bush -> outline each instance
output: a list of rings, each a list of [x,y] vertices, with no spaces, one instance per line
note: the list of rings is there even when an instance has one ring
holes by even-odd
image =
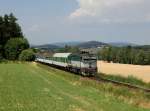
[[[31,49],[27,49],[23,51],[22,51],[20,55],[19,56],[19,60],[24,61],[34,61],[35,60],[35,56],[33,50]]]
[[[20,53],[24,50],[29,48],[29,44],[27,40],[28,39],[22,38],[15,38],[8,40],[8,41],[5,46],[5,55],[6,59],[13,60],[17,60]]]
[[[3,58],[0,52],[0,63],[3,59]]]
[[[2,45],[0,45],[0,62],[3,58],[3,54]]]

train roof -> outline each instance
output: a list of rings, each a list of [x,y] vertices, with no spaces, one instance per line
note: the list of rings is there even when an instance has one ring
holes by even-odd
[[[67,58],[73,53],[56,53],[52,56],[55,57],[60,57]]]

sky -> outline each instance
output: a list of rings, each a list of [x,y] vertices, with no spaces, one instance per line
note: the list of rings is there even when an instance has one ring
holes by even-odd
[[[88,41],[93,40],[105,42],[128,42],[138,44],[145,44],[150,45],[150,0],[0,0],[0,15],[8,14],[12,12],[18,19],[18,21],[22,28],[24,34],[31,44],[37,45],[40,44],[46,44],[58,42],[81,41]]]

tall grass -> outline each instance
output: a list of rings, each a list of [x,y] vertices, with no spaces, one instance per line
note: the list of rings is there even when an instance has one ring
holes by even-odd
[[[138,100],[138,102],[141,100],[150,100],[150,93],[148,93],[138,90],[132,90],[126,87],[118,86],[113,85],[115,84],[110,83],[106,83],[100,82],[100,83],[93,80],[76,75],[68,72],[62,71],[61,70],[61,74],[58,76],[61,76],[66,79],[70,81],[75,81],[79,84],[86,87],[91,87],[96,88],[101,92],[115,96],[117,98],[123,97],[127,99],[127,100],[131,99]],[[148,86],[150,84],[145,83],[142,81],[130,76],[131,77],[125,78],[124,78],[120,76],[113,76],[102,74],[100,75],[103,77],[108,78],[114,80],[120,81],[123,82],[144,86]],[[51,67],[48,67],[44,65],[40,64],[38,64],[38,66],[43,68],[47,70],[52,70],[57,72],[60,71]],[[134,102],[136,103],[135,100]]]
[[[144,82],[144,81],[132,76],[124,77],[123,77],[119,75],[110,75],[102,74],[103,73],[99,74],[100,77],[113,80],[121,82],[129,83],[130,84],[139,86],[147,88],[150,88],[150,83],[148,83]]]

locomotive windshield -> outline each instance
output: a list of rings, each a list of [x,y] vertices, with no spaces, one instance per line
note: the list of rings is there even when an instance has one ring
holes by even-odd
[[[83,58],[83,62],[87,65],[90,67],[88,68],[96,67],[97,61],[96,57],[85,57],[87,58]]]

